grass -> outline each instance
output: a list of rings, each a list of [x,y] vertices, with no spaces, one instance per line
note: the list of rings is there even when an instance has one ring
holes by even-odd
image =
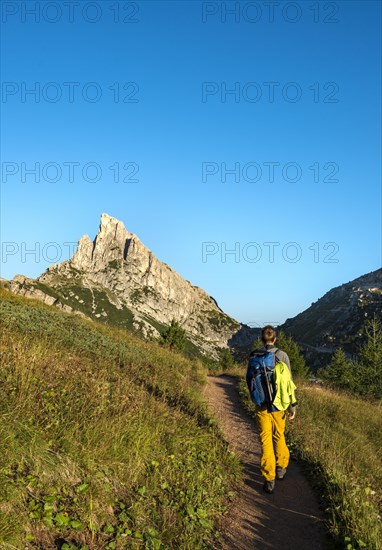
[[[207,371],[200,361],[191,361],[139,339],[123,330],[78,318],[36,301],[26,300],[0,288],[0,318],[2,326],[0,388],[0,548],[83,550],[124,549],[209,548],[215,536],[214,521],[223,509],[239,466],[205,409],[199,392]],[[347,395],[298,382],[299,411],[287,434],[291,450],[307,467],[311,479],[321,496],[331,531],[340,548],[381,549],[382,423],[381,407]],[[243,400],[253,413],[244,380],[239,384]],[[228,374],[243,377],[245,367],[235,365]],[[221,373],[217,366],[211,369],[216,374]]]
[[[82,319],[36,301],[27,300],[0,289],[0,319],[2,324],[0,390],[0,548],[83,550],[122,549],[209,548],[215,535],[214,522],[223,509],[234,478],[238,475],[239,465],[208,416],[201,398],[200,388],[205,378],[205,370],[201,364],[142,341],[125,331]]]
[[[340,392],[336,392],[303,382],[296,381],[298,388],[297,396],[299,404],[295,420],[288,423],[287,434],[288,443],[293,455],[305,465],[307,474],[321,499],[321,503],[325,510],[329,528],[339,548],[378,550],[382,547],[381,523],[382,507],[382,456],[382,418],[380,405],[357,398]],[[248,410],[253,413],[255,409],[249,399],[245,382],[241,377],[240,388],[242,400]]]
[[[381,524],[382,504],[382,459],[381,455],[382,443],[382,415],[380,406],[342,393],[307,385],[300,387],[299,398],[299,410],[294,424],[290,423],[288,436],[291,444],[298,451],[298,455],[311,465],[314,473],[324,491],[331,528],[337,539],[345,541],[347,548],[366,548],[372,550],[379,550],[382,546]]]
[[[95,288],[92,291],[88,288],[80,284],[72,284],[64,288],[58,287],[61,293],[59,296],[61,303],[69,305],[75,310],[80,311],[89,317],[94,318],[95,314],[101,314],[104,312],[108,315],[104,317],[101,315],[100,320],[103,323],[129,330],[133,330],[133,325],[134,317],[132,312],[125,306],[118,308],[110,301],[106,291]],[[93,300],[93,296],[96,307],[94,313],[92,308]],[[46,290],[47,294],[50,291]],[[70,296],[69,292],[73,293]]]
[[[37,288],[48,295],[57,299],[61,304],[70,306],[74,310],[82,313],[91,319],[98,320],[102,323],[110,326],[127,330],[142,338],[142,333],[143,323],[134,317],[133,312],[123,304],[120,308],[115,306],[112,299],[112,293],[105,289],[93,288],[92,291],[80,281],[79,282],[79,275],[74,277],[74,281],[69,284],[63,284],[58,277],[54,288],[35,280],[28,288]],[[203,359],[203,354],[197,346],[187,337],[185,341],[184,355],[190,359]],[[135,302],[144,301],[149,294],[155,295],[155,290],[147,286],[140,290],[135,290],[132,297]],[[139,314],[144,320],[161,334],[166,329],[166,325],[157,321],[149,315]],[[152,340],[157,341],[154,335],[149,335],[148,338]],[[79,272],[73,268],[71,268],[76,276]],[[93,312],[93,299],[94,298],[95,309]],[[120,260],[114,260],[108,263],[118,262]]]

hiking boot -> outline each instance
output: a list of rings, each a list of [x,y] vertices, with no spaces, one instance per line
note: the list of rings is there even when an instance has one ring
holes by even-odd
[[[268,493],[271,494],[274,492],[275,482],[275,480],[265,480],[263,487],[263,490]]]
[[[277,466],[276,469],[276,477],[279,481],[280,480],[284,479],[284,477],[286,473],[286,468],[283,468],[279,466]]]

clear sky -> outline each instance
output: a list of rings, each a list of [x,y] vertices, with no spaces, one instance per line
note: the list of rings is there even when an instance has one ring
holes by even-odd
[[[376,1],[301,2],[79,1],[2,1],[2,156],[1,205],[2,277],[11,278],[18,272],[35,278],[50,264],[69,258],[73,244],[85,233],[95,237],[103,211],[123,221],[158,257],[215,298],[222,309],[240,321],[253,324],[280,323],[302,311],[331,288],[381,267],[381,3]]]

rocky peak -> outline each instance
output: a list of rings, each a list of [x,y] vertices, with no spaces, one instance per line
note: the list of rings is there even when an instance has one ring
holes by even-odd
[[[95,317],[107,321],[113,317],[114,323],[123,326],[131,326],[149,336],[158,336],[160,329],[171,322],[175,318],[185,330],[191,342],[201,349],[216,356],[217,350],[228,346],[240,347],[249,345],[257,335],[254,330],[242,325],[224,313],[219,307],[216,301],[205,292],[184,279],[166,264],[160,262],[150,250],[132,233],[128,232],[122,222],[104,213],[101,217],[98,233],[93,241],[87,234],[78,241],[78,247],[72,258],[57,265],[50,266],[35,282],[39,289],[57,297],[57,305],[64,302],[74,310],[79,310],[91,317]],[[16,292],[23,293],[22,283],[15,282],[12,289]]]
[[[127,231],[123,223],[103,212],[97,234],[93,242],[88,235],[84,235],[78,242],[78,247],[71,260],[72,266],[79,270],[88,271],[98,271],[104,269],[107,264],[114,260],[126,260],[128,249],[132,239],[137,239],[137,237]]]

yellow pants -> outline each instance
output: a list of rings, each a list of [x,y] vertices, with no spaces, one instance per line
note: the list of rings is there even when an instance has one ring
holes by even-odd
[[[262,474],[266,480],[275,480],[276,465],[285,468],[288,466],[290,453],[286,444],[284,434],[286,422],[286,415],[285,411],[280,411],[269,413],[265,410],[259,409],[256,414],[262,449],[261,463],[260,466]]]

